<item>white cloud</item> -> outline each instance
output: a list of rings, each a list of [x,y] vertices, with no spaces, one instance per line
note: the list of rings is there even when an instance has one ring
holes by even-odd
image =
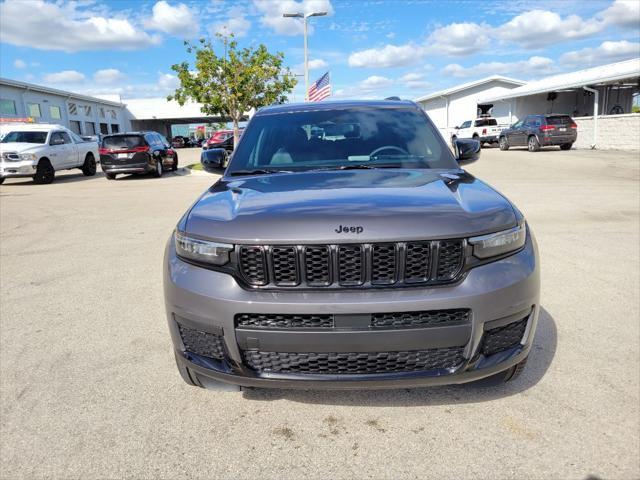
[[[62,85],[69,84],[79,84],[84,82],[86,78],[84,74],[74,70],[66,70],[58,72],[51,73],[44,75],[43,80],[48,84]]]
[[[14,67],[18,69],[23,69],[27,67],[27,63],[24,61],[20,59],[16,59],[13,63]]]
[[[359,51],[350,54],[348,61],[350,67],[383,68],[400,66],[412,64],[418,62],[426,53],[424,47],[412,44],[401,45],[399,46],[388,44],[381,48],[376,48]]]
[[[386,34],[385,37],[389,39],[393,39],[396,35],[395,32],[390,32]]]
[[[406,87],[413,90],[423,90],[431,86],[431,83],[425,79],[425,74],[420,72],[410,72],[400,77],[398,80],[401,83]]]
[[[251,26],[251,22],[246,17],[246,13],[244,9],[240,7],[233,7],[228,10],[228,17],[226,21],[217,23],[215,24],[209,29],[210,33],[215,34],[219,33],[224,34],[232,33],[237,37],[245,37]]]
[[[94,73],[93,78],[96,83],[108,85],[112,85],[124,79],[124,74],[117,69],[111,68],[109,69],[103,69],[99,70]]]
[[[615,0],[612,5],[603,11],[597,16],[607,25],[612,25],[616,26],[637,28],[640,24],[640,2],[637,0]]]
[[[502,40],[516,42],[527,48],[535,48],[558,43],[564,40],[583,38],[594,34],[602,29],[602,24],[594,19],[584,20],[576,15],[570,15],[564,18],[555,12],[544,10],[531,10],[517,16],[496,29],[495,33],[496,37]]]
[[[382,76],[373,75],[360,82],[359,87],[365,90],[375,90],[383,88],[387,88],[393,84],[393,80],[386,77]]]
[[[341,98],[360,98],[362,99],[383,98],[382,91],[389,88],[395,84],[394,80],[383,76],[373,75],[349,87],[338,89],[334,92],[334,97]]]
[[[309,71],[325,69],[329,66],[328,62],[322,59],[312,59],[308,61],[308,65]],[[301,63],[291,68],[292,72],[299,74],[304,74],[304,63]]]
[[[624,40],[620,41],[606,41],[602,43],[597,47],[586,48],[576,51],[571,51],[566,53],[561,56],[560,60],[563,64],[582,66],[586,67],[594,65],[604,64],[636,57],[640,57],[640,43],[635,43]]]
[[[466,68],[458,64],[449,64],[442,69],[442,74],[457,77],[462,77],[515,74],[518,75],[532,75],[539,76],[549,74],[554,72],[556,68],[552,59],[545,57],[537,56],[533,56],[528,59],[514,62],[483,62]]]
[[[302,13],[327,12],[328,15],[332,15],[334,11],[330,0],[303,0],[299,1],[291,0],[254,0],[253,4],[262,16],[260,20],[261,24],[273,30],[275,33],[283,35],[299,35],[303,33],[303,23],[301,19],[293,18],[285,18],[281,15],[285,13]],[[310,19],[309,24],[309,32],[313,33],[313,24],[314,20]]]
[[[157,85],[159,89],[168,90],[174,90],[179,87],[180,83],[178,78],[174,75],[166,73],[160,73],[159,76]]]
[[[155,36],[151,36],[139,28],[131,24],[129,20],[124,18],[105,17],[94,11],[79,9],[79,3],[49,3],[42,0],[5,0],[0,6],[0,30],[3,42],[15,45],[47,50],[58,50],[68,52],[111,49],[128,50],[144,48],[159,43],[160,39]]]
[[[148,28],[164,32],[170,34],[186,38],[197,36],[199,29],[199,25],[196,16],[188,6],[182,3],[172,6],[166,0],[161,0],[154,4],[152,11],[152,18],[145,24]]]
[[[430,51],[440,54],[451,55],[468,55],[483,50],[489,45],[490,41],[489,34],[491,28],[486,25],[481,25],[474,23],[453,23],[444,27],[438,28],[431,34],[427,40]]]

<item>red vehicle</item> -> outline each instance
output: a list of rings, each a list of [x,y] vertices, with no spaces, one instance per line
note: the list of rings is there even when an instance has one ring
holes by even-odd
[[[225,148],[226,150],[233,151],[233,130],[217,130],[203,145],[203,149],[216,148]],[[243,129],[240,129],[240,136],[242,133]]]

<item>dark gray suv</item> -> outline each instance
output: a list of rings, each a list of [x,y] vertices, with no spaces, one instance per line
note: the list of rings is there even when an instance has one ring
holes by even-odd
[[[499,146],[501,150],[507,150],[511,147],[526,147],[531,152],[538,151],[541,147],[554,146],[558,146],[563,150],[569,150],[577,139],[577,125],[569,115],[555,114],[549,114],[545,115],[529,115],[523,120],[521,120],[501,132],[499,138]]]
[[[168,321],[179,372],[188,384],[213,388],[232,386],[299,388],[393,388],[468,382],[488,377],[492,383],[510,380],[522,370],[532,345],[539,309],[539,272],[536,242],[520,211],[499,193],[458,166],[477,157],[481,149],[477,140],[458,140],[454,155],[423,110],[410,101],[352,101],[279,105],[259,110],[250,122],[223,177],[207,190],[181,218],[165,249],[164,288]]]

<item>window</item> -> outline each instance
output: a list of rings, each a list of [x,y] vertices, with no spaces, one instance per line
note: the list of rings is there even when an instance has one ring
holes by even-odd
[[[466,121],[459,127],[462,129],[469,128],[471,125],[471,121]]]
[[[70,132],[71,137],[75,143],[85,143],[85,140],[80,137],[80,136],[73,132]]]
[[[144,138],[140,135],[114,135],[104,137],[103,142],[103,147],[114,150],[125,149],[132,149],[138,147],[142,147],[146,146]]]
[[[7,99],[0,99],[0,114],[9,115],[16,115],[17,113],[15,102],[15,101]]]
[[[258,115],[252,118],[250,127],[246,129],[235,153],[230,172],[263,168],[281,168],[285,170],[337,169],[350,166],[437,169],[457,169],[457,164],[438,133],[419,110],[411,108],[376,108],[362,107],[356,108],[292,112],[285,115]]]
[[[102,106],[99,110],[99,114],[101,118],[105,118],[106,114],[105,116],[105,110]]]
[[[66,144],[71,144],[72,142],[71,138],[68,133],[64,132],[60,132],[60,134]]]
[[[111,109],[109,109],[108,112],[112,120],[113,119],[117,119],[117,114],[115,110]]]
[[[46,143],[47,132],[35,131],[11,131],[6,134],[0,141],[2,143],[27,143],[42,144]]]
[[[49,108],[50,114],[51,119],[61,119],[61,108],[58,106],[51,105]]]
[[[68,111],[69,115],[77,115],[77,104],[75,103],[68,103]]]
[[[88,117],[91,116],[92,112],[92,107],[90,106],[84,106],[82,107],[84,111],[84,115]]]
[[[52,145],[57,145],[60,143],[58,142],[67,143],[71,143],[71,139],[70,138],[66,133],[58,131],[51,133],[51,136],[49,144]]]
[[[41,117],[41,114],[40,105],[36,103],[29,103],[27,107],[28,107],[28,112],[30,117],[39,118]]]
[[[119,131],[119,125],[117,124],[113,124],[112,123],[111,128],[112,133],[118,133]]]
[[[479,119],[475,121],[475,126],[477,127],[492,126],[497,126],[497,120],[492,118],[485,118],[483,119]]]
[[[566,115],[562,115],[558,116],[550,116],[546,117],[546,121],[547,125],[561,126],[565,126],[570,124],[574,122],[573,121],[570,116]]]
[[[104,123],[100,123],[100,130],[101,134],[107,134],[109,133],[108,128],[108,124]]]
[[[96,134],[95,125],[94,123],[90,122],[85,122],[85,135],[92,136]]]
[[[71,120],[69,123],[69,129],[73,132],[79,135],[81,135],[81,128],[80,123],[79,121]]]

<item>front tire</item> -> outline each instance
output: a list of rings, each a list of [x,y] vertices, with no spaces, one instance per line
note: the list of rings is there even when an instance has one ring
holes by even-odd
[[[47,158],[39,161],[36,171],[36,173],[33,177],[33,181],[37,184],[48,184],[52,183],[55,177],[55,172],[53,167]]]
[[[505,151],[509,150],[509,145],[508,141],[506,137],[500,137],[499,142],[499,147],[501,151]]]
[[[529,137],[528,142],[528,151],[531,152],[536,152],[540,150],[540,145],[537,139],[534,135],[533,135]]]
[[[83,165],[81,168],[84,176],[95,176],[97,168],[95,159],[93,154],[89,153],[86,157]]]
[[[156,161],[156,165],[155,176],[158,178],[162,177],[163,173],[163,166],[161,158]]]
[[[570,150],[572,147],[573,143],[568,143],[560,145],[560,149],[563,150]]]

